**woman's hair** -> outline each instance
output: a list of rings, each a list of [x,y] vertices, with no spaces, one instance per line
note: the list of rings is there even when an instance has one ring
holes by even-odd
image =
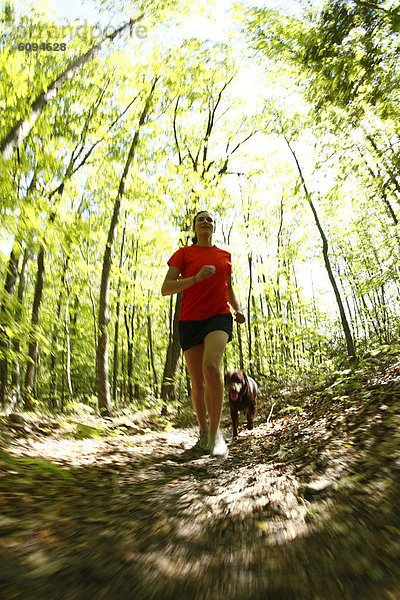
[[[210,212],[206,210],[201,210],[197,212],[193,219],[193,221],[192,228],[194,229],[196,221],[196,219],[198,216],[200,214],[204,212]],[[192,243],[194,246],[197,242],[198,241],[196,233],[195,233],[192,239]],[[214,223],[215,225],[215,221],[214,219]]]

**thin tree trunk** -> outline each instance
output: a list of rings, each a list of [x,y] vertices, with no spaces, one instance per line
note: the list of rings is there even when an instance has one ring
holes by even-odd
[[[147,323],[148,333],[148,341],[149,353],[150,365],[153,373],[154,389],[154,396],[158,398],[158,383],[157,372],[155,366],[154,358],[153,343],[152,336],[151,317],[148,313]]]
[[[266,356],[269,374],[270,378],[274,376],[276,365],[274,358],[275,355],[274,350],[274,336],[273,336],[271,323],[273,318],[273,311],[270,300],[267,293],[267,280],[263,269],[262,276],[261,276],[263,284],[265,305],[266,309],[266,318],[263,319],[264,331],[265,346],[267,350]],[[261,255],[260,259],[263,266],[263,260]],[[265,323],[267,323],[267,328],[266,330]],[[264,309],[263,312],[264,315]]]
[[[118,383],[118,368],[119,346],[119,328],[120,306],[120,299],[118,298],[116,309],[116,317],[114,329],[114,339],[113,362],[113,394],[112,394],[114,405],[118,404],[117,403]]]
[[[89,291],[91,302],[92,311],[93,317],[94,342],[94,344],[95,349],[97,349],[98,340],[97,327],[97,315],[95,299],[93,294],[92,285],[91,281],[89,281]],[[97,372],[97,359],[96,357],[96,362],[95,366]],[[95,356],[97,357],[97,354],[95,352]]]
[[[0,361],[0,406],[4,407],[8,398],[8,353],[10,340],[6,330],[7,318],[7,314],[10,314],[10,305],[14,294],[18,270],[18,265],[20,254],[20,248],[18,243],[14,242],[9,258],[5,283],[3,298],[0,309],[0,355],[3,355]]]
[[[29,256],[29,249],[25,247],[19,279],[17,297],[18,301],[15,313],[15,322],[20,323],[22,315],[22,308],[25,289],[27,267]],[[20,352],[20,341],[19,337],[16,337],[13,343],[14,356],[16,356],[12,377],[12,386],[16,404],[20,403],[21,395],[20,370],[19,354]]]
[[[119,272],[119,276],[117,290],[117,296],[116,313],[114,331],[114,341],[113,364],[113,401],[116,406],[117,402],[118,378],[119,341],[119,325],[121,302],[121,273],[123,261],[124,250],[126,231],[126,218],[123,232],[120,251]]]
[[[260,342],[260,346],[263,348],[261,353],[260,360],[260,373],[265,373],[268,362],[268,345],[266,342],[266,337],[265,326],[266,316],[264,307],[263,296],[261,292],[258,297],[260,308],[261,313],[260,324],[261,332],[260,330],[260,335],[263,341]],[[259,277],[258,276],[258,289],[262,289],[261,283],[263,278]],[[260,264],[262,264],[262,258],[260,255]]]
[[[240,369],[244,370],[244,356],[243,351],[242,334],[242,330],[239,324],[240,323],[236,323],[236,327],[238,343],[239,357],[239,361]]]
[[[131,310],[130,319],[128,319],[128,308],[129,307],[125,306],[124,315],[124,319],[127,336],[127,381],[128,399],[130,404],[132,403],[134,398],[133,385],[133,331],[134,327],[135,305],[133,305]]]
[[[114,349],[113,372],[113,401],[115,405],[117,404],[118,386],[118,365],[119,343],[119,317],[121,309],[121,304],[119,298],[118,299],[115,315],[114,336]]]
[[[65,373],[64,369],[62,369],[61,386],[61,412],[64,412],[65,402]],[[62,364],[64,364],[64,358],[65,352],[64,347],[63,345],[62,354]]]
[[[291,146],[289,140],[284,136],[289,149],[292,154],[296,164],[305,195],[313,214],[316,225],[322,241],[322,249],[325,266],[329,279],[333,289],[339,312],[346,343],[347,353],[350,359],[354,360],[356,356],[355,348],[353,339],[347,319],[341,297],[332,269],[329,257],[328,248],[328,242],[319,220],[317,212],[312,200],[311,195],[308,191],[303,175],[302,171],[295,152]]]
[[[114,245],[118,227],[122,200],[125,194],[126,180],[138,146],[140,130],[144,123],[150,109],[153,93],[159,77],[155,77],[140,117],[137,129],[134,136],[120,182],[117,197],[115,203],[103,259],[102,273],[99,302],[97,362],[97,375],[96,379],[99,411],[102,415],[111,416],[112,414],[110,392],[108,355],[109,347],[108,325],[110,320],[109,311],[110,278]]]
[[[125,362],[125,357],[124,344],[122,339],[121,350],[121,383],[120,398],[120,402],[122,406],[126,406],[127,404],[127,385],[126,381]]]
[[[176,383],[175,381],[178,368],[180,352],[180,347],[178,335],[178,329],[179,313],[182,295],[181,293],[177,295],[174,312],[172,318],[173,296],[170,299],[170,316],[169,339],[167,350],[161,389],[161,399],[165,401],[176,400]],[[163,408],[162,413],[163,415],[167,414],[166,408]]]
[[[277,235],[277,250],[276,254],[277,260],[277,265],[276,282],[274,288],[274,294],[276,309],[276,316],[277,316],[275,328],[275,344],[279,349],[279,354],[280,358],[278,362],[279,366],[279,370],[281,370],[281,366],[285,359],[285,342],[283,330],[283,304],[281,296],[281,290],[280,283],[282,272],[282,260],[281,255],[282,237],[284,210],[283,196],[280,203],[280,216],[279,227]]]
[[[138,332],[137,336],[135,349],[132,356],[132,364],[138,366],[138,358],[143,331],[147,321],[143,318],[141,322],[139,321],[139,317],[140,313],[135,313],[138,315],[136,329]],[[140,382],[136,381],[134,385],[134,396],[139,399],[144,395],[142,394],[143,386],[141,386]],[[134,328],[134,322],[132,317],[132,332]],[[141,325],[139,329],[139,324]]]
[[[57,404],[56,400],[57,392],[57,358],[58,350],[57,350],[59,339],[59,324],[61,316],[63,289],[65,287],[66,275],[68,262],[67,259],[64,263],[64,268],[61,280],[61,284],[58,299],[56,313],[56,317],[53,329],[51,345],[50,366],[50,403],[53,409],[56,409]]]
[[[251,316],[251,307],[252,285],[252,255],[250,254],[248,255],[249,275],[249,286],[247,302],[247,318],[248,340],[248,355],[250,374],[252,376],[254,376],[253,369],[252,346]]]
[[[341,273],[340,269],[337,264],[336,267],[338,277],[345,299],[346,306],[347,308],[347,312],[349,316],[350,322],[353,323],[352,313],[350,305],[349,300],[345,292],[345,285],[344,280]],[[353,330],[354,332],[354,328],[353,326]]]
[[[69,311],[70,291],[70,287],[68,281],[68,276],[66,273],[65,281],[66,293],[65,316],[64,323],[65,335],[66,357],[66,363],[65,368],[67,385],[69,393],[70,398],[71,402],[73,398],[73,391],[71,379],[71,355],[70,344],[69,321]],[[68,267],[68,264],[66,264],[66,272]]]
[[[29,342],[28,358],[23,393],[24,408],[27,410],[33,410],[32,397],[34,390],[35,370],[36,366],[38,345],[36,338],[38,324],[39,320],[40,304],[41,302],[45,276],[44,259],[45,252],[43,247],[41,247],[38,254],[37,261],[38,268],[37,273],[34,295],[31,322],[31,330]]]
[[[255,339],[254,343],[255,361],[257,373],[258,375],[261,371],[261,367],[260,358],[262,354],[261,343],[261,339],[259,333],[258,322],[256,302],[253,294],[251,297],[251,302],[254,319],[254,333]]]

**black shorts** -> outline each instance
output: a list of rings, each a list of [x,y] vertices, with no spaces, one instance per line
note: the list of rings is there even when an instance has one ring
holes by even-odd
[[[206,336],[208,334],[213,331],[225,331],[229,337],[228,342],[232,340],[233,320],[231,313],[227,313],[223,314],[218,314],[203,320],[191,320],[179,321],[178,325],[179,339],[182,350],[185,351],[194,346],[201,344]]]

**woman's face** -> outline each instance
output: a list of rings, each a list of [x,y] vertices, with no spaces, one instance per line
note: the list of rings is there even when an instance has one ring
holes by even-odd
[[[199,238],[199,233],[209,232],[211,235],[214,231],[215,227],[215,223],[214,219],[212,215],[206,211],[205,211],[198,214],[195,220],[194,226],[194,230]]]

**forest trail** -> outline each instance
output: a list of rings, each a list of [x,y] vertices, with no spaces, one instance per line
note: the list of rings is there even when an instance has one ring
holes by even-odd
[[[195,443],[195,430],[185,429],[139,434],[121,426],[113,430],[110,421],[108,435],[75,439],[55,419],[12,415],[1,419],[0,490],[0,597],[4,600],[24,599],[33,600],[216,599],[359,600],[398,600],[400,596],[400,477],[400,363],[358,386],[342,384],[340,398],[326,391],[303,397],[300,410],[293,410],[265,425],[267,413],[261,408],[255,430],[241,433],[238,442],[231,442],[228,460],[221,462],[208,457],[186,460],[185,450]]]

